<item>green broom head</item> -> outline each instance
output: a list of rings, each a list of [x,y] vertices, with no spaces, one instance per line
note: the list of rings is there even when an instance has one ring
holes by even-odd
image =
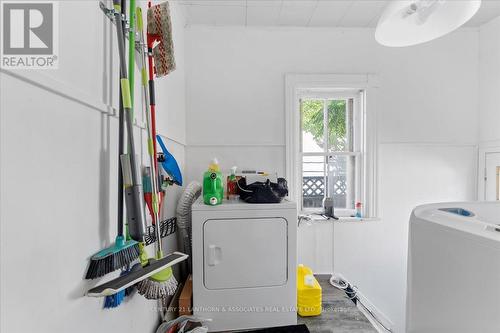
[[[167,267],[159,272],[144,280],[137,284],[137,288],[138,292],[146,298],[149,299],[159,299],[174,295],[178,287],[178,283],[173,273],[172,267]],[[157,255],[157,258],[162,258],[163,255],[160,251]]]
[[[114,245],[102,250],[91,257],[89,266],[85,279],[93,279],[104,276],[104,275],[124,267],[128,265],[138,258],[139,254],[139,247],[138,242],[131,240],[125,240],[123,236],[117,236]]]

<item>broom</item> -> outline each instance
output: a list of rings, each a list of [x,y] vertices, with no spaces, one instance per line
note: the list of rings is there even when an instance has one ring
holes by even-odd
[[[127,266],[139,256],[139,249],[138,242],[131,240],[126,240],[124,236],[123,219],[123,178],[120,160],[118,166],[118,203],[117,226],[117,236],[113,245],[93,255],[90,259],[90,263],[86,275],[85,279],[95,279],[116,270]],[[119,155],[123,154],[124,150],[124,109],[121,97],[120,99],[119,114]],[[118,297],[117,300],[105,302],[105,308],[107,303],[119,305]],[[120,13],[124,15],[124,6],[125,0],[122,0],[123,5]],[[115,24],[124,24],[122,19]],[[120,88],[120,97],[122,93]]]
[[[131,295],[130,289],[125,289],[113,295],[106,296],[104,302],[104,308],[115,308],[119,306],[127,296]],[[125,153],[124,148],[124,128],[123,109],[123,105],[121,93],[121,88],[120,91],[120,110],[119,121],[120,123],[119,128],[119,156]],[[131,0],[129,10],[131,31],[129,35],[129,49],[134,50],[133,44],[135,43],[134,34],[132,33],[134,24],[134,16],[135,0]],[[134,54],[133,51],[129,53],[129,65],[132,64],[129,68],[129,85],[132,92],[131,97],[132,107],[133,105],[133,100],[134,82],[133,77],[135,68],[134,67]],[[123,220],[123,177],[121,163],[119,160],[119,190],[120,194],[119,201],[119,214]],[[121,13],[123,18],[126,15],[125,10],[126,4],[126,0],[121,0]],[[131,269],[129,264],[126,269],[122,269],[120,276],[124,276],[130,273]],[[121,21],[122,26],[124,30],[125,21]],[[140,252],[139,242],[136,249]]]
[[[143,46],[141,48],[140,53],[140,59],[141,83],[143,90],[144,101],[148,138],[148,153],[150,161],[150,167],[149,178],[151,190],[151,214],[156,233],[156,244],[157,248],[156,255],[156,260],[165,257],[162,250],[159,213],[159,208],[160,202],[158,192],[159,187],[157,182],[158,172],[156,155],[155,128],[154,108],[150,108],[150,103],[154,104],[154,88],[152,84],[152,73],[150,73],[149,90],[148,85],[146,69],[146,57]],[[177,287],[178,283],[173,274],[172,268],[169,267],[138,283],[137,288],[139,293],[149,299],[157,299],[166,297],[174,294]],[[141,46],[144,45],[144,36],[142,15],[142,11],[139,6],[136,10],[137,28]],[[149,262],[155,261],[150,259]]]

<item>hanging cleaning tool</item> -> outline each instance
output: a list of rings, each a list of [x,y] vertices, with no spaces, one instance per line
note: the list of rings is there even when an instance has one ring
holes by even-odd
[[[88,290],[87,296],[94,297],[101,297],[113,295],[125,289],[146,279],[151,276],[187,259],[187,255],[179,252],[175,252],[168,255],[163,258],[153,262],[151,261],[148,265],[137,270],[133,270],[128,274],[117,278],[113,280]]]
[[[151,167],[145,167],[143,173],[143,183],[144,199],[149,212],[152,219],[154,219],[153,200],[153,187],[151,183],[151,179],[152,175]],[[162,202],[163,193],[159,192],[158,198],[159,202]]]
[[[139,247],[137,242],[133,240],[126,240],[124,232],[123,205],[123,181],[120,161],[118,158],[118,201],[117,224],[117,236],[113,245],[95,254],[91,257],[88,269],[85,278],[88,279],[94,279],[126,266],[135,260],[139,254]],[[123,106],[120,98],[119,117],[119,142],[118,146],[119,155],[123,154],[124,150],[124,129]],[[119,305],[118,301],[112,303]],[[121,20],[122,25],[125,23]]]
[[[144,294],[147,298],[154,299],[161,298],[174,293],[177,286],[177,282],[174,277],[171,267],[187,259],[188,255],[179,252],[175,252],[163,257],[161,246],[161,237],[159,229],[159,223],[156,223],[156,239],[158,247],[157,256],[158,259],[148,259],[144,248],[145,246],[143,242],[139,243],[139,254],[140,265],[135,265],[130,272],[104,284],[94,287],[87,292],[87,296],[99,297],[115,295],[126,290],[130,286],[137,285],[138,290]],[[122,155],[122,162],[124,165],[124,182],[126,183],[130,176],[129,167],[126,166],[129,161],[129,155]]]
[[[312,271],[310,268],[300,264],[297,268],[297,311],[299,315],[303,317],[320,315],[322,311],[322,289],[318,282],[314,276]]]
[[[169,177],[169,180],[173,183],[182,186],[183,181],[182,180],[182,175],[180,169],[176,160],[174,156],[169,152],[160,135],[157,135],[156,137],[158,144],[159,144],[163,154],[163,157],[160,159],[162,168],[166,172]]]
[[[125,140],[124,131],[124,114],[122,92],[120,87],[119,110],[119,146],[118,173],[119,177],[118,184],[118,190],[119,194],[118,203],[119,208],[118,215],[121,222],[121,226],[123,226],[123,207],[124,201],[123,194],[123,177],[120,157],[125,153],[124,144]],[[123,290],[113,295],[106,296],[104,302],[104,307],[105,309],[118,307],[130,293],[125,290]],[[126,17],[126,0],[121,0],[121,10],[122,18]],[[130,264],[126,264],[128,265],[122,269],[120,276],[124,276],[130,272]],[[120,23],[122,24],[122,28],[125,29],[126,22],[123,19]],[[130,237],[125,238],[130,242]],[[131,91],[133,91],[133,85],[131,85]],[[118,234],[123,235],[124,232]],[[140,248],[138,243],[137,247]],[[123,240],[123,236],[122,237],[121,241]]]
[[[151,7],[151,3],[149,0],[147,17],[148,23],[147,29],[148,37],[148,50],[154,59],[154,65],[156,76],[161,77],[167,75],[176,68],[172,35],[172,26],[170,14],[169,4],[167,1]]]
[[[172,31],[169,6],[168,2],[153,6],[150,0],[148,2],[147,42],[148,58],[148,74],[149,96],[153,142],[154,156],[157,156],[156,137],[156,112],[154,80],[155,72],[157,77],[161,77],[166,75],[175,69],[175,62],[173,50]],[[158,170],[157,163],[155,159],[155,169]]]
[[[144,101],[143,105],[145,110],[148,140],[147,139],[150,164],[148,176],[149,176],[148,183],[151,188],[151,207],[150,211],[153,223],[156,233],[156,244],[157,248],[156,255],[156,261],[164,257],[162,249],[162,241],[160,229],[159,209],[160,205],[160,196],[159,191],[157,161],[154,146],[154,142],[153,121],[150,107],[148,102],[150,98],[146,78],[146,55],[143,48],[141,48],[140,63],[141,79],[141,83],[143,90]],[[157,272],[148,279],[141,281],[137,286],[138,292],[149,299],[158,299],[173,295],[177,289],[178,283],[173,274],[172,268],[170,267],[158,272]],[[137,25],[140,45],[144,43],[144,39],[142,11],[139,7],[136,9]],[[149,259],[150,264],[155,261],[154,259]]]
[[[111,295],[105,297],[104,304],[104,308],[106,309],[115,308],[119,306],[123,301],[128,294],[126,291],[126,289],[122,290],[115,294]],[[128,269],[124,269],[120,274],[120,276],[123,276],[129,274],[130,270]]]
[[[134,240],[126,240],[123,231],[123,221],[118,221],[118,234],[113,245],[97,253],[91,257],[89,266],[85,279],[93,279],[104,276],[104,275],[128,265],[138,258],[139,252],[138,242]]]
[[[143,242],[146,231],[145,224],[143,191],[137,166],[134,142],[129,82],[127,78],[125,59],[124,40],[124,30],[122,24],[116,24],[118,39],[118,44],[120,60],[120,74],[121,80],[122,98],[129,142],[129,154],[121,155],[121,157],[124,185],[126,197],[126,203],[129,226],[131,236],[139,242],[139,258],[143,266],[139,265],[134,267],[131,272],[91,289],[87,293],[88,296],[100,297],[114,295],[154,275],[161,277],[163,281],[168,278],[167,274],[172,274],[171,266],[186,260],[188,256],[182,253],[175,252],[157,260],[148,260],[145,256],[144,244]],[[113,0],[114,8],[115,21],[119,23],[122,19],[120,0]],[[157,234],[157,240],[161,243],[161,235]],[[160,247],[158,252],[162,252]]]
[[[210,164],[207,171],[204,173],[203,180],[203,200],[206,205],[212,205],[212,206],[221,204],[223,199],[223,188],[222,175],[218,162],[215,157]]]
[[[124,164],[129,168],[128,172],[129,182],[124,184],[125,196],[125,202],[127,210],[127,216],[129,232],[132,239],[142,242],[146,230],[145,221],[143,191],[142,185],[140,181],[140,176],[136,159],[133,125],[133,117],[130,86],[127,76],[127,68],[125,58],[124,31],[122,24],[116,24],[118,41],[118,47],[120,62],[120,80],[122,92],[122,99],[124,110],[129,144],[128,145],[129,152],[125,161],[122,158],[122,169]],[[115,21],[120,23],[122,18],[121,9],[121,5],[119,0],[113,0],[115,11]]]

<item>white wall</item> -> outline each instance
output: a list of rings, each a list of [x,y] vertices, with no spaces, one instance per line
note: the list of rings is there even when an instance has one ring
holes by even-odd
[[[113,242],[116,235],[117,118],[108,114],[109,105],[117,106],[118,97],[117,74],[118,56],[116,46],[109,47],[116,38],[115,31],[101,13],[97,1],[60,1],[60,68],[53,71],[1,71],[1,173],[0,240],[1,275],[0,332],[89,332],[93,331],[150,332],[157,326],[156,303],[136,295],[117,309],[103,310],[103,299],[84,297],[85,291],[105,279],[87,281],[83,279],[91,255]],[[184,167],[185,112],[184,19],[175,4],[171,14],[174,24],[174,39],[178,69],[168,77],[157,80],[158,132],[167,138],[167,144],[180,163]],[[146,163],[145,131],[136,125],[135,133],[142,158]],[[172,189],[169,193],[165,216],[173,216],[175,198],[181,191]],[[141,119],[139,84],[137,79],[136,114]],[[170,237],[166,246],[171,249],[176,245]],[[108,47],[112,50],[112,57],[108,52]]]
[[[480,100],[480,139],[481,145],[489,145],[494,144],[500,147],[500,133],[499,129],[500,119],[500,29],[500,17],[499,17],[480,27],[480,51],[479,55],[480,59],[480,92],[479,96]]]
[[[412,207],[425,202],[474,199],[476,154],[475,148],[478,138],[478,30],[464,29],[431,43],[409,48],[384,48],[375,43],[371,29],[246,28],[193,26],[187,29],[186,47],[187,67],[187,174],[189,179],[200,179],[211,157],[218,156],[225,171],[234,164],[240,167],[274,170],[283,175],[285,171],[285,136],[284,77],[286,73],[372,73],[380,75],[380,87],[377,100],[378,122],[379,214],[382,221],[364,225],[344,225],[336,227],[335,246],[335,268],[359,287],[362,292],[394,325],[396,332],[402,332],[404,325],[407,237],[408,218]],[[321,256],[332,247],[332,243],[318,244],[311,235],[311,247],[298,249],[307,253],[303,258]],[[324,259],[319,261],[321,271],[325,266]]]
[[[479,55],[480,61],[480,78],[479,82],[480,116],[479,169],[481,171],[478,176],[478,199],[488,199],[486,188],[495,188],[494,179],[494,170],[486,170],[487,163],[486,162],[487,156],[495,156],[490,154],[500,153],[500,133],[499,129],[500,119],[499,95],[500,89],[500,17],[497,18],[481,26],[479,35],[480,45]],[[492,176],[485,177],[488,173]],[[490,182],[494,184],[486,184]]]

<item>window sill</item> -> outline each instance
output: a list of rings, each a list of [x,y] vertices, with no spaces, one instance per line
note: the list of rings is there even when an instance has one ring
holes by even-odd
[[[339,220],[334,221],[336,222],[343,223],[341,222],[348,223],[354,222],[357,223],[370,222],[374,222],[381,221],[381,219],[377,217],[367,217],[363,218],[349,217],[339,217]]]
[[[325,218],[319,215],[313,215],[305,214],[299,216],[299,222],[305,223],[328,223],[332,222],[336,223],[355,224],[363,223],[378,222],[382,220],[377,217],[367,217],[363,218],[349,217],[340,217],[336,220],[332,218]]]

